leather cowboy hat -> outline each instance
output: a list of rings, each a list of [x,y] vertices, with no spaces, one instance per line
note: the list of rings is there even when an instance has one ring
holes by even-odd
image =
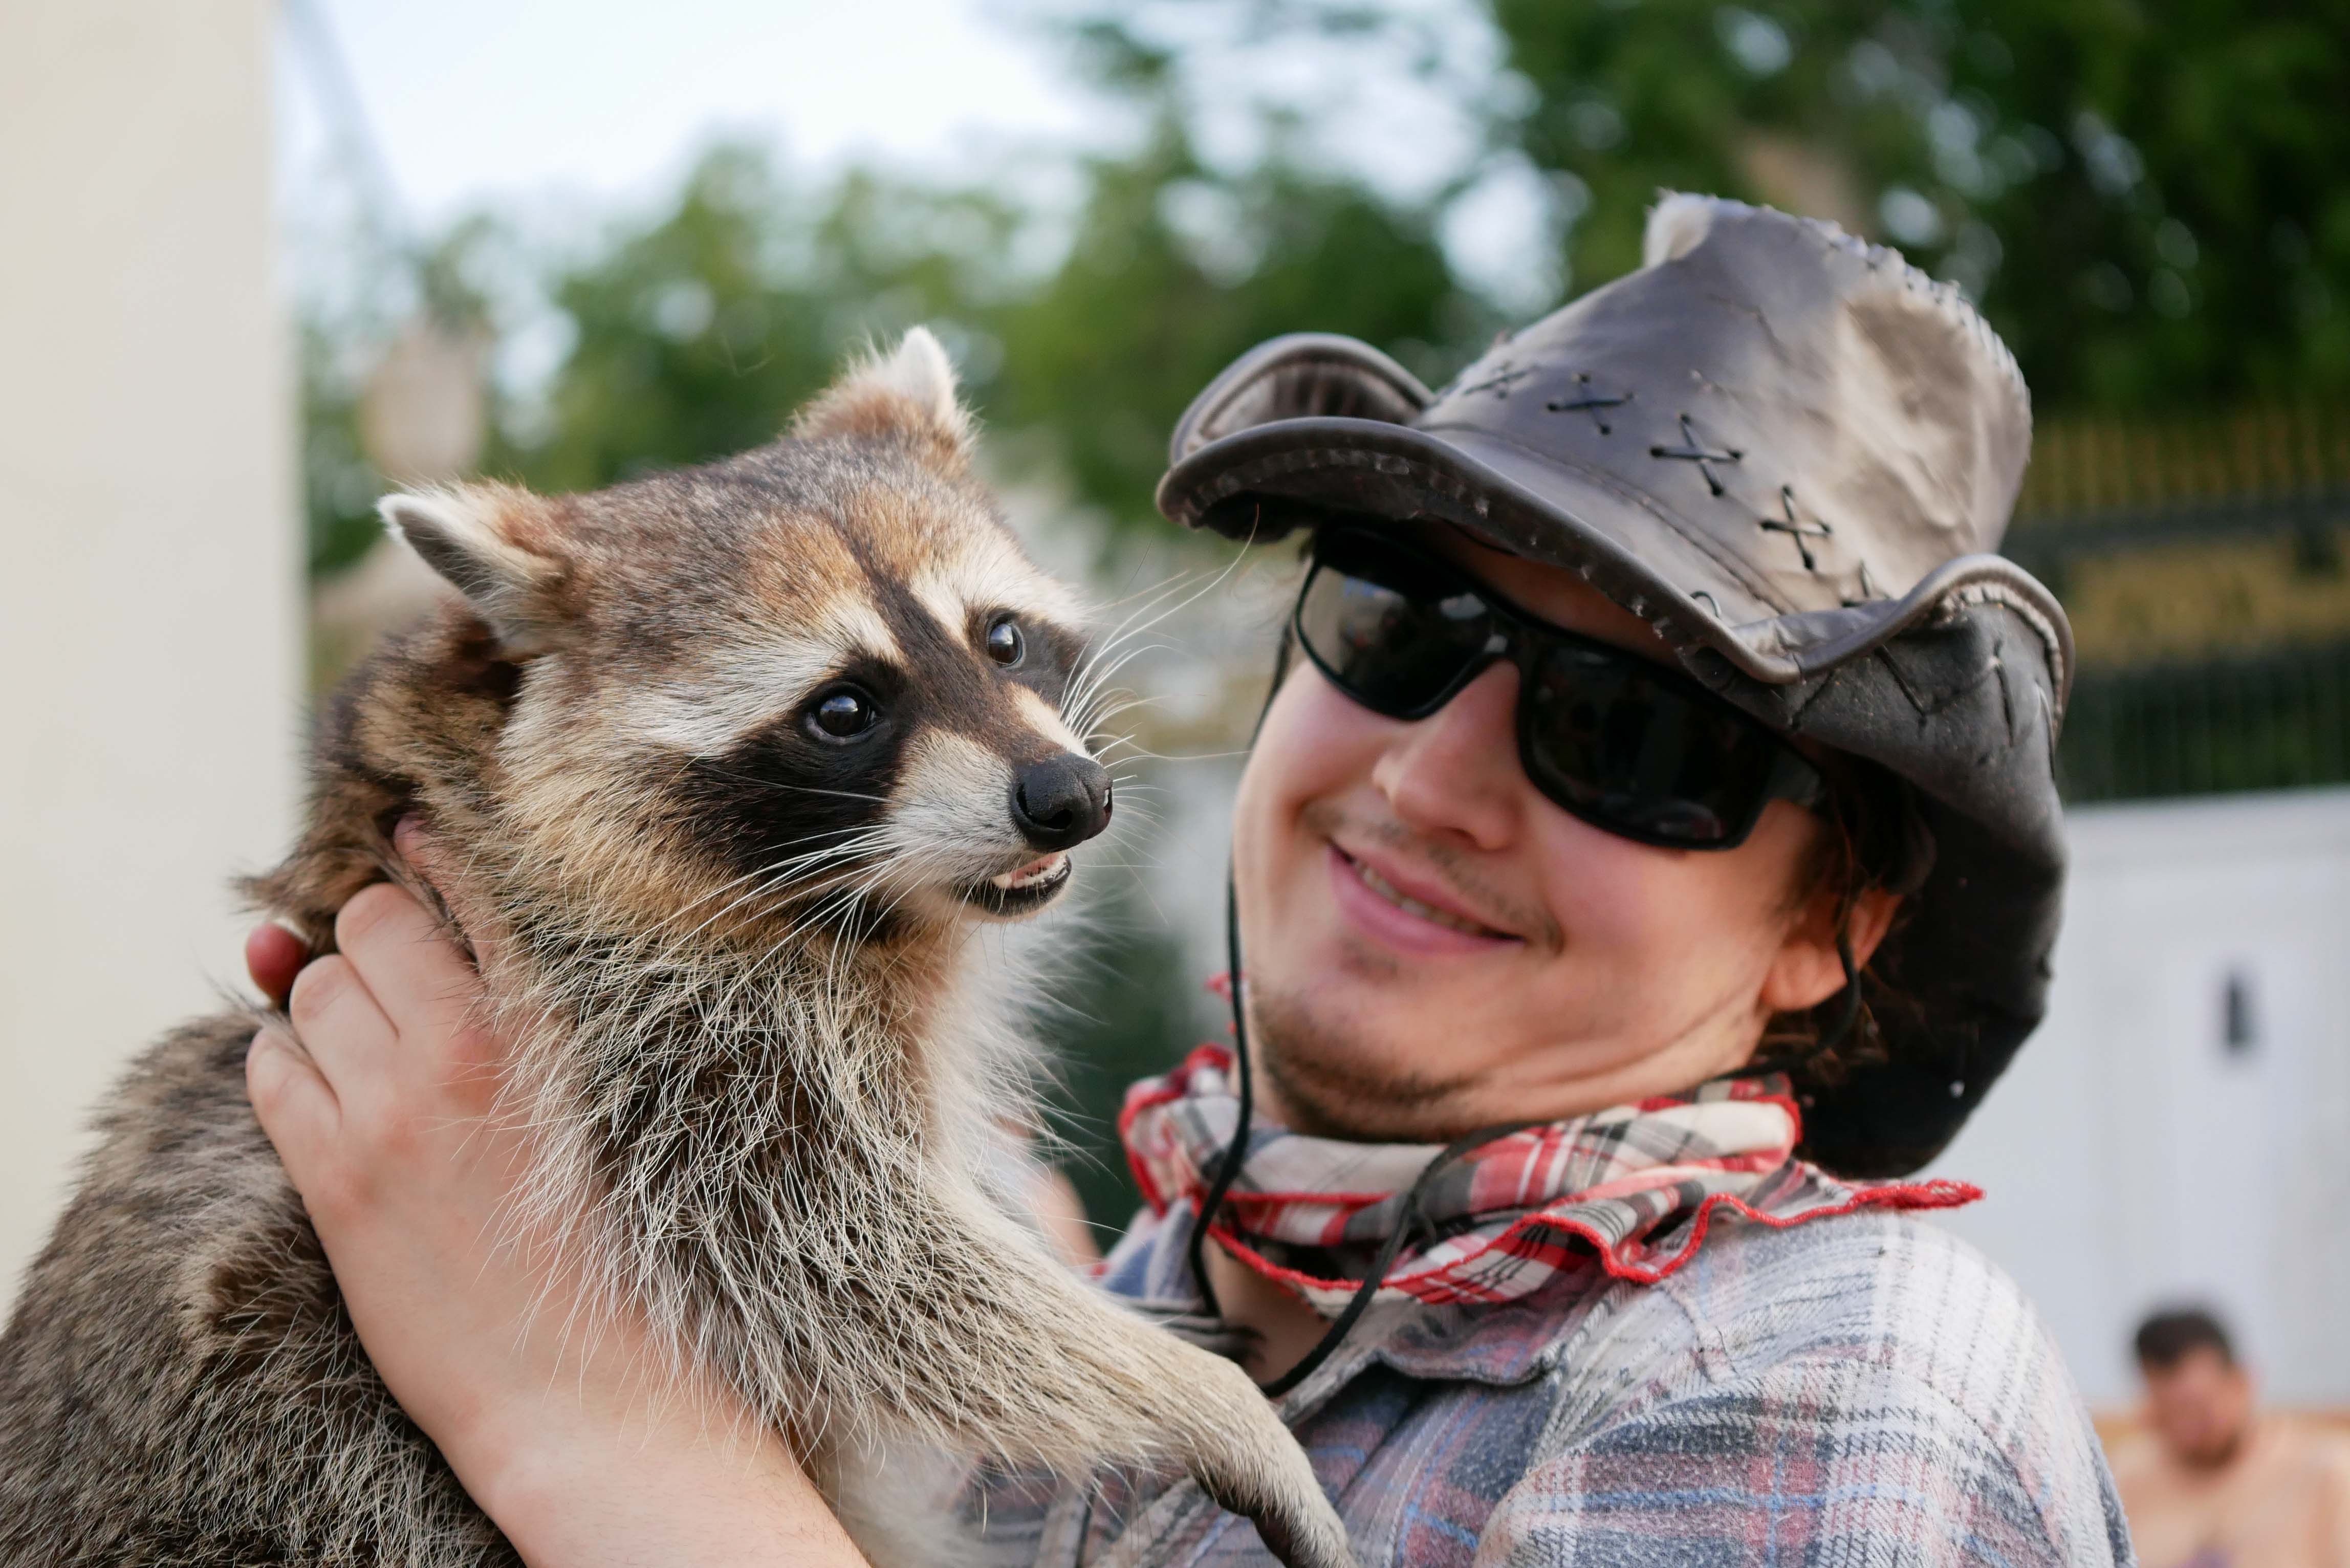
[[[1650,215],[1643,267],[1499,342],[1440,393],[1367,345],[1327,334],[1284,336],[1245,354],[1197,398],[1178,425],[1158,504],[1173,521],[1260,543],[1312,524],[1325,511],[1442,520],[1516,556],[1570,568],[1657,628],[1699,680],[1783,732],[1877,764],[1910,784],[1931,852],[1898,924],[1864,975],[1875,1016],[1886,1051],[1807,1082],[1806,1153],[1847,1176],[1907,1174],[1945,1146],[2043,1014],[2065,860],[2053,758],[2073,668],[2070,626],[2052,593],[1997,551],[2030,452],[2030,398],[2011,355],[1957,291],[1829,224],[1720,199],[1670,193]]]

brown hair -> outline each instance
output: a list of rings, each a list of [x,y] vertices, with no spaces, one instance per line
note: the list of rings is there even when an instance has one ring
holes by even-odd
[[[1851,914],[1863,895],[1875,888],[1913,894],[1932,867],[1932,844],[1911,785],[1882,767],[1849,754],[1830,753],[1813,758],[1828,784],[1821,825],[1791,884],[1788,909],[1800,910],[1828,888],[1835,892],[1839,948],[1847,942]],[[1812,1084],[1835,1085],[1855,1064],[1883,1060],[1886,1051],[1878,1013],[1914,1005],[1863,962],[1856,971],[1862,996],[1849,1027],[1839,1039],[1829,1040],[1853,1003],[1843,987],[1812,1008],[1775,1012],[1766,1024],[1755,1061],[1761,1066],[1776,1065]]]
[[[2146,1319],[2134,1334],[2133,1348],[2140,1368],[2158,1373],[2172,1370],[2198,1349],[2214,1350],[2225,1364],[2233,1366],[2237,1359],[2229,1334],[2214,1314],[2203,1308],[2189,1306],[2158,1312]]]

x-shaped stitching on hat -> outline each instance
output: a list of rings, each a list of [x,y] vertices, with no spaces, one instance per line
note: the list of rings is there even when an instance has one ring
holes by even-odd
[[[1886,597],[1884,591],[1873,581],[1866,564],[1864,560],[1857,567],[1857,597],[1841,597],[1840,602],[1845,608],[1877,601]]]
[[[1482,390],[1492,390],[1497,398],[1506,399],[1510,387],[1531,377],[1531,369],[1514,367],[1505,359],[1484,379],[1460,388],[1455,395],[1465,396]]]
[[[1575,379],[1580,396],[1555,399],[1544,403],[1547,410],[1555,412],[1586,411],[1591,415],[1598,433],[1604,435],[1611,433],[1611,426],[1600,416],[1599,410],[1619,406],[1632,400],[1635,394],[1628,390],[1618,397],[1581,390],[1589,385],[1591,379],[1587,372],[1575,374]]]
[[[1788,534],[1796,545],[1804,568],[1807,571],[1816,571],[1816,562],[1807,540],[1831,537],[1834,530],[1823,520],[1815,519],[1808,525],[1799,518],[1791,486],[1782,484],[1779,491],[1785,520],[1765,517],[1759,520],[1762,529]]]
[[[1653,458],[1691,461],[1695,462],[1711,493],[1717,497],[1725,493],[1724,487],[1709,464],[1715,462],[1737,462],[1742,459],[1742,452],[1737,449],[1708,450],[1699,440],[1692,430],[1690,417],[1684,412],[1678,417],[1683,443],[1680,447],[1652,445],[1648,454]]]

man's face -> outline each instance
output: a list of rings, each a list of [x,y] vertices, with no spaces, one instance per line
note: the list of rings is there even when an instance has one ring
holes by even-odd
[[[2149,1419],[2166,1449],[2182,1464],[2204,1469],[2225,1462],[2238,1450],[2251,1415],[2252,1396],[2250,1378],[2243,1369],[2209,1345],[2193,1348],[2168,1368],[2143,1367]]]
[[[1801,807],[1773,801],[1745,844],[1730,851],[1683,851],[1640,845],[1580,821],[1534,790],[1519,763],[1513,722],[1520,677],[1507,662],[1490,667],[1437,713],[1415,722],[1386,719],[1355,703],[1299,659],[1269,711],[1236,801],[1235,849],[1251,1016],[1271,1113],[1298,1130],[1368,1138],[1439,1141],[1496,1122],[1562,1116],[1688,1087],[1744,1062],[1772,1011],[1814,1003],[1842,984],[1831,946],[1790,957],[1798,872],[1820,824]],[[1497,555],[1433,529],[1421,536],[1522,607],[1554,623],[1666,660],[1667,648],[1649,628],[1566,572]]]

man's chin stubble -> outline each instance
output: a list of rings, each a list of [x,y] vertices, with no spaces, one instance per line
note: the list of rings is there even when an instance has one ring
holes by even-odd
[[[1267,992],[1253,996],[1250,1009],[1257,1063],[1287,1110],[1289,1129],[1304,1135],[1362,1142],[1443,1142],[1472,1129],[1478,1123],[1461,1108],[1475,1080],[1391,1069],[1367,1058],[1360,1043],[1316,1016],[1304,999],[1289,993]]]

